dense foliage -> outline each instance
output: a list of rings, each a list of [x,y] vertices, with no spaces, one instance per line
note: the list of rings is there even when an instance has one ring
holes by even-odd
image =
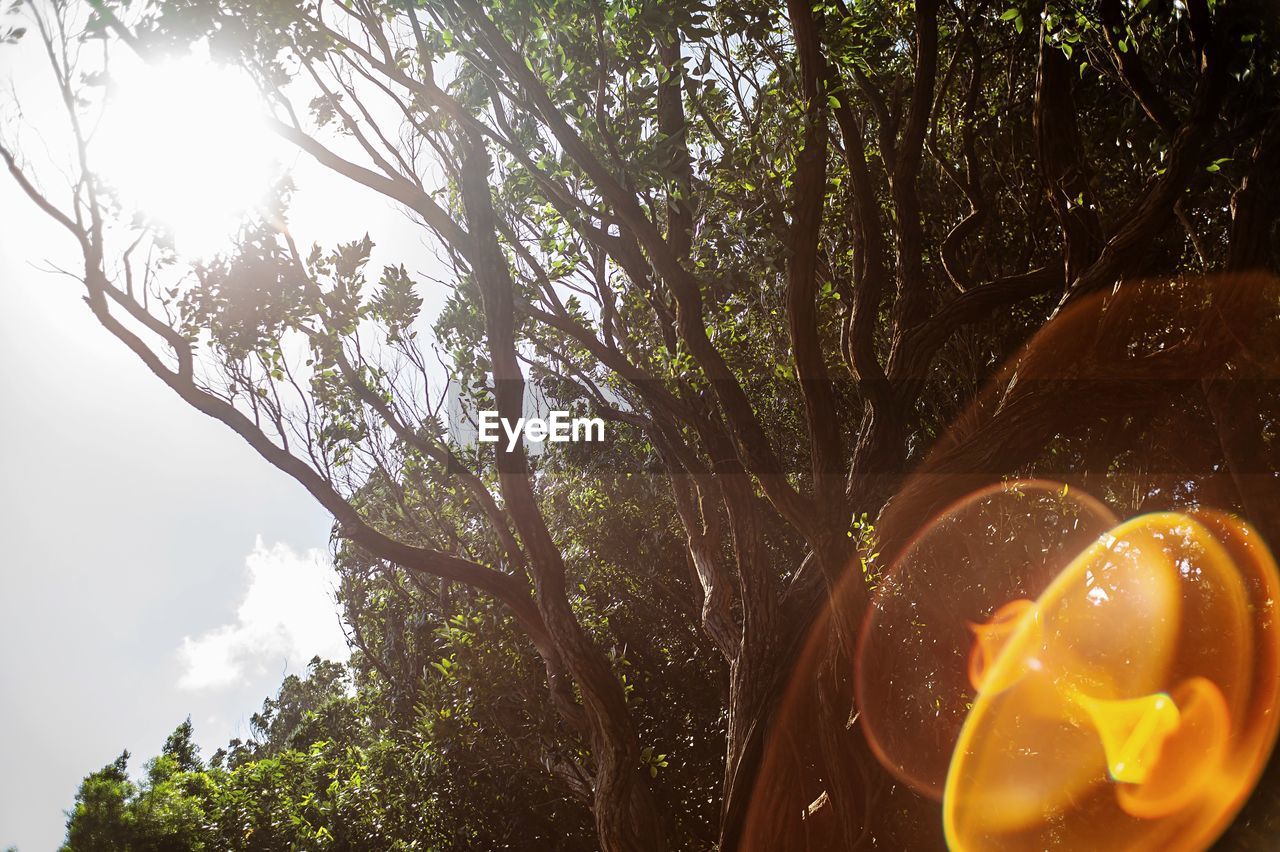
[[[477,722],[464,717],[467,708],[443,703],[406,730],[390,725],[377,687],[353,690],[347,669],[316,659],[304,677],[288,676],[281,689],[252,720],[255,737],[247,742],[234,741],[204,763],[193,744],[190,720],[176,728],[159,756],[146,763],[143,777],[135,784],[127,772],[128,753],[84,779],[69,817],[65,851],[289,850],[591,849],[589,823],[582,810],[565,812],[556,796],[497,743],[479,742],[467,733]],[[442,684],[440,690],[424,689],[423,700],[447,701],[451,691]],[[518,801],[532,806],[520,814],[502,803]]]
[[[36,15],[69,111],[78,172],[69,202],[39,188],[11,150],[0,149],[25,191],[78,240],[89,310],[184,401],[227,425],[333,514],[341,597],[357,651],[350,673],[319,664],[263,710],[258,737],[199,767],[178,734],[136,787],[119,761],[87,780],[71,821],[70,848],[94,848],[96,832],[124,831],[123,848],[146,848],[158,822],[206,848],[548,848],[661,849],[926,848],[937,844],[936,807],[894,784],[866,751],[852,704],[850,648],[879,566],[928,515],[970,489],[1009,476],[1052,473],[1104,497],[1121,513],[1203,500],[1245,511],[1266,530],[1277,497],[1274,381],[1227,387],[1215,379],[1274,378],[1275,301],[1250,273],[1274,270],[1280,148],[1280,34],[1268,3],[1203,0],[992,2],[477,0],[158,0],[77,4],[54,0]],[[88,127],[111,71],[85,44],[157,60],[198,42],[255,77],[280,137],[337,175],[400,204],[440,254],[448,284],[433,285],[399,258],[371,269],[377,234],[332,246],[299,245],[289,227],[288,185],[227,256],[189,265],[167,249],[162,226],[122,213],[108,176],[95,176]],[[610,421],[607,445],[490,446],[469,439],[467,420],[490,408],[513,420],[536,400]],[[438,318],[420,315],[429,286],[450,288]],[[816,666],[795,668],[805,642],[825,650]],[[1226,269],[1241,286],[1193,283]]]

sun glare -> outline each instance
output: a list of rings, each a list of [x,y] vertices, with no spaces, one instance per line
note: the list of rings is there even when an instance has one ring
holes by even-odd
[[[101,127],[93,140],[93,154],[97,171],[118,191],[123,202],[172,234],[178,253],[200,259],[227,249],[240,223],[263,204],[277,174],[276,141],[264,122],[258,92],[246,75],[195,55],[154,65],[138,64],[112,70],[113,82]]]

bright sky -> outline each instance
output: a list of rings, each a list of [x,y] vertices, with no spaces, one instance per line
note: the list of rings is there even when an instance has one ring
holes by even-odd
[[[330,520],[298,486],[262,461],[226,428],[186,407],[97,325],[80,298],[80,284],[36,268],[45,260],[75,268],[74,245],[27,202],[7,174],[0,173],[0,511],[0,763],[0,850],[16,844],[22,852],[56,849],[63,838],[66,810],[82,777],[129,749],[134,771],[158,752],[170,730],[190,714],[206,756],[233,736],[248,735],[248,718],[287,673],[300,671],[312,655],[345,655],[326,552]],[[292,164],[298,188],[291,221],[301,245],[356,239],[368,229],[380,246],[373,262],[405,261],[412,271],[434,265],[417,229],[380,197],[330,178],[307,160]],[[16,82],[28,119],[37,124],[61,119],[40,87],[46,71],[35,39],[0,51],[0,83]]]

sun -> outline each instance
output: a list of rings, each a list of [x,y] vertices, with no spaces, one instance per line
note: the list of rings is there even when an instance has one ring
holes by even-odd
[[[191,258],[206,258],[228,249],[240,224],[264,204],[279,173],[278,142],[267,126],[259,92],[245,73],[194,54],[153,64],[134,61],[123,67],[113,67],[101,125],[91,141],[93,168],[117,191],[123,203],[171,234],[179,254]]]

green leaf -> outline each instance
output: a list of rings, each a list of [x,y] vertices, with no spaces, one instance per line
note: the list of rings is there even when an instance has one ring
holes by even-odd
[[[1021,13],[1017,8],[1010,8],[1005,10],[1000,17],[1000,22],[1009,21],[1019,17]]]

